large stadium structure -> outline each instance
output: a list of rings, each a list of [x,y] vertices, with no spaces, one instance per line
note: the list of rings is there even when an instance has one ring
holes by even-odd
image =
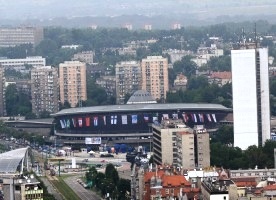
[[[55,127],[55,135],[65,143],[69,143],[74,144],[78,143],[87,144],[100,144],[105,142],[103,141],[112,141],[120,143],[137,143],[138,140],[146,140],[152,136],[151,127],[151,123],[160,123],[164,119],[182,119],[185,124],[190,127],[194,127],[196,125],[204,125],[205,128],[210,129],[215,128],[220,121],[224,119],[227,114],[232,111],[230,109],[218,104],[185,103],[175,103],[171,104],[137,104],[115,105],[84,107],[65,109],[53,114]]]

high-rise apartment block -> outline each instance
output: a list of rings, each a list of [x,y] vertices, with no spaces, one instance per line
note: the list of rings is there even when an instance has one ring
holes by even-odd
[[[5,77],[4,72],[5,72],[4,68],[0,67],[0,116],[4,116],[6,115],[6,111],[5,96]]]
[[[0,28],[0,47],[12,47],[23,44],[31,44],[35,46],[36,46],[42,41],[44,37],[43,28],[29,27],[25,27],[21,28]]]
[[[32,112],[39,116],[41,112],[46,111],[47,111],[51,113],[56,113],[59,109],[58,96],[59,98],[58,77],[58,71],[57,69],[50,66],[46,66],[42,67],[37,67],[32,69],[31,72],[31,82],[32,104]]]
[[[233,107],[234,127],[234,145],[244,149],[251,145],[263,145],[267,139],[270,139],[270,111],[269,88],[268,59],[268,48],[254,48],[248,49],[231,50],[232,72]]]
[[[116,96],[117,104],[124,104],[124,99],[126,94],[132,94],[136,91],[141,89],[141,67],[139,62],[135,61],[128,61],[124,62],[121,62],[116,64]]]
[[[166,92],[167,92],[169,88],[168,75],[168,59],[161,56],[149,56],[145,59],[142,59],[141,67],[142,71],[142,89],[147,91],[151,93],[152,96],[156,99],[163,101],[166,97]]]
[[[79,104],[81,107],[81,102],[87,100],[86,78],[86,64],[78,61],[65,61],[64,63],[60,63],[59,67],[60,95],[60,100],[62,104],[66,101],[72,106],[70,107],[75,107]]]
[[[184,169],[189,169],[197,167],[203,168],[204,167],[210,166],[210,152],[209,135],[204,128],[198,128],[192,129],[187,127],[183,124],[182,120],[163,120],[161,124],[152,124],[153,136],[153,145],[154,163],[160,165],[172,165],[180,167]]]

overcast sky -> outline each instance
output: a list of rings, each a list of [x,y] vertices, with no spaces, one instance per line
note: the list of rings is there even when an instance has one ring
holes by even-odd
[[[149,16],[162,14],[165,15],[180,15],[189,13],[200,17],[209,16],[227,15],[252,14],[276,14],[276,0],[192,0],[138,0],[140,1],[134,0],[0,0],[0,19],[46,19],[58,17],[68,17],[66,18],[89,16],[116,16],[126,14],[126,15],[135,14],[145,15]]]

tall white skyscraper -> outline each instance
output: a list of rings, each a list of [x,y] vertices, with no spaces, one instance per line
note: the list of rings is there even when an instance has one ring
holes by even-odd
[[[269,88],[268,59],[268,48],[254,48],[252,49],[231,50],[232,72],[232,80],[233,102],[234,130],[234,146],[238,146],[242,149],[247,149],[248,146],[253,145],[262,146],[268,138],[270,140],[270,111]]]

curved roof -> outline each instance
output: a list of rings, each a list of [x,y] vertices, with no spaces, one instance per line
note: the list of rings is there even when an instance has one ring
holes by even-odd
[[[3,173],[14,173],[18,171],[18,167],[21,163],[22,159],[23,161],[29,148],[27,147],[25,148],[23,148],[17,149],[0,154],[0,172]]]
[[[186,111],[193,110],[191,111],[199,110],[197,111],[207,110],[228,112],[232,110],[228,108],[219,104],[215,104],[193,103],[171,103],[169,104],[137,104],[115,105],[96,106],[90,107],[82,107],[66,109],[60,111],[54,114],[51,115],[55,117],[57,116],[68,115],[76,114],[97,113],[101,113],[122,112],[127,112],[142,111],[147,112],[145,111],[164,110],[188,110]]]
[[[129,99],[127,103],[128,104],[133,104],[150,103],[157,103],[156,101],[151,95],[148,91],[143,90],[139,90],[135,92],[134,93]]]

